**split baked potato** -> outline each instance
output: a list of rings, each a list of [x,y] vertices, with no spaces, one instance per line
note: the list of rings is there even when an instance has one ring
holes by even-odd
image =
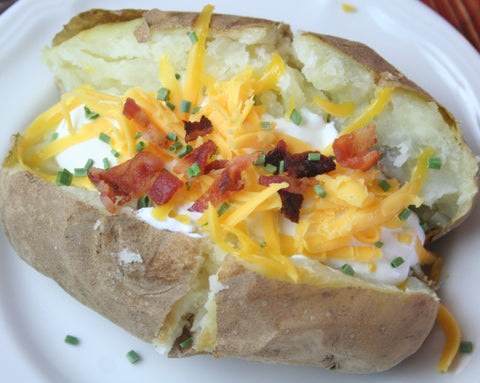
[[[154,343],[159,350],[175,357],[209,353],[216,357],[238,357],[255,361],[319,366],[347,372],[365,373],[387,370],[415,352],[427,337],[437,317],[439,300],[429,279],[418,264],[411,265],[401,283],[381,281],[340,270],[337,262],[325,262],[325,252],[302,245],[303,253],[292,249],[279,260],[268,258],[272,243],[261,242],[258,249],[269,261],[239,256],[237,250],[243,244],[238,223],[224,238],[218,239],[210,203],[191,232],[180,232],[168,227],[160,229],[140,219],[135,210],[138,195],[112,212],[99,197],[99,191],[92,187],[56,185],[56,176],[62,169],[55,156],[44,157],[53,129],[31,130],[15,135],[0,173],[0,215],[7,237],[20,257],[44,274],[52,278],[72,296],[141,339]],[[197,77],[199,115],[208,111],[202,92],[245,73],[256,81],[256,91],[246,97],[252,105],[261,106],[270,119],[266,131],[275,130],[278,119],[292,119],[292,110],[301,111],[305,119],[312,115],[347,135],[374,121],[377,142],[373,147],[380,156],[371,173],[398,186],[398,190],[419,178],[420,159],[427,150],[442,164],[424,175],[412,208],[425,229],[424,243],[434,240],[460,223],[472,208],[477,191],[477,162],[462,138],[456,119],[441,105],[367,46],[335,37],[303,32],[294,36],[287,25],[271,21],[226,15],[190,13],[130,10],[117,11],[93,10],[74,17],[46,48],[43,58],[54,74],[56,83],[64,95],[74,94],[85,101],[95,92],[112,95],[112,105],[135,88],[147,95],[167,87],[165,68],[174,68],[176,82],[169,81],[184,92],[194,73]],[[278,147],[278,136],[273,140],[257,129],[257,141],[248,141],[247,153],[271,152]],[[59,125],[58,112],[42,115],[32,126]],[[162,109],[163,113],[198,122],[194,113]],[[232,157],[244,155],[247,149],[228,136],[227,142],[237,150]],[[192,187],[194,176],[178,174],[183,188]],[[198,62],[191,55],[194,44],[205,46]],[[232,207],[225,217],[231,224],[238,202],[229,202]],[[220,148],[219,161],[230,160],[228,148]],[[158,100],[159,105],[175,100],[175,88],[170,86],[171,97]],[[177,206],[187,201],[172,197]],[[213,129],[219,128],[212,112]],[[201,136],[192,146],[204,144]],[[188,36],[194,30],[196,41]],[[68,104],[70,95],[61,99]],[[278,80],[266,86],[271,78]],[[317,183],[325,181],[320,174]]]

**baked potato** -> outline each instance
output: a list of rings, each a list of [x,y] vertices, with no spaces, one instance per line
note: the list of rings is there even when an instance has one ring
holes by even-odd
[[[434,264],[438,260],[413,241],[429,242],[449,231],[468,215],[477,193],[477,162],[463,140],[457,122],[448,111],[369,48],[356,42],[310,33],[292,34],[287,25],[272,21],[213,14],[208,6],[202,13],[91,10],[72,19],[44,53],[44,62],[50,67],[63,94],[61,102],[34,121],[24,134],[13,136],[11,148],[0,173],[0,215],[7,237],[21,258],[52,279],[82,303],[171,356],[185,356],[208,352],[215,357],[238,357],[255,361],[320,366],[347,372],[365,373],[387,370],[418,350],[434,324],[440,302],[418,262]],[[109,179],[111,169],[125,168],[140,153],[156,155],[181,184],[167,202],[152,190],[160,173],[140,195]],[[101,158],[89,169],[79,164],[76,168],[89,173],[73,177],[72,184],[58,179],[65,175],[60,139],[78,134],[77,125],[89,125],[115,151],[101,170]],[[364,154],[377,153],[373,166],[353,169],[341,161],[340,137],[353,139],[367,126],[376,133]],[[404,244],[414,256],[393,279],[375,277],[376,272],[400,257],[383,243],[382,230]],[[307,152],[331,166],[328,171],[292,177],[299,155]],[[314,136],[322,150],[310,138],[298,139],[289,133],[309,121],[334,131],[335,140]],[[201,199],[224,171],[243,174],[240,179],[228,178],[234,185],[217,199]],[[290,215],[278,190],[299,186],[305,204]],[[174,167],[209,142],[215,143],[198,172],[193,166]],[[340,224],[335,219],[323,228],[323,218],[304,224],[309,216],[320,215],[337,211]],[[204,203],[187,221],[180,207],[200,200]],[[112,118],[133,137],[102,129]],[[410,205],[415,205],[408,226],[396,217]],[[88,122],[72,116],[73,110],[87,106]],[[228,165],[237,157],[250,161],[237,172]],[[368,247],[368,260],[357,260],[356,247]],[[155,222],[142,216],[156,209],[163,217]],[[138,205],[146,193],[157,207]],[[250,181],[269,176],[278,177],[262,185]],[[179,159],[178,153],[190,144],[192,152]],[[272,157],[282,151],[283,170]],[[199,111],[179,107],[187,100]],[[253,167],[263,151],[267,161]],[[187,131],[194,126],[192,140],[178,126]],[[298,185],[290,178],[311,180]],[[288,235],[291,220],[296,235]],[[152,133],[150,123],[164,135]],[[433,170],[427,170],[427,162],[433,159]],[[377,221],[373,228],[365,226],[367,221]],[[320,151],[337,157],[318,156]],[[286,134],[281,120],[288,121]],[[203,116],[211,123],[199,124]]]

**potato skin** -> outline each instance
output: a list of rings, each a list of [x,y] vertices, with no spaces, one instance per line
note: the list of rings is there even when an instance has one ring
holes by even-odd
[[[80,201],[60,188],[27,171],[13,171],[3,167],[0,171],[0,217],[7,237],[19,256],[41,273],[53,279],[66,291],[83,304],[91,308],[137,337],[151,343],[175,302],[190,290],[190,281],[202,262],[202,252],[201,239],[192,238],[180,233],[158,230],[129,214],[108,215],[97,208]],[[142,262],[123,262],[120,253],[126,250],[141,257]]]
[[[407,293],[356,280],[348,286],[349,277],[324,266],[322,271],[315,275],[319,281],[328,280],[323,287],[304,284],[295,284],[269,279],[243,267],[231,256],[222,265],[218,280],[226,287],[216,294],[217,312],[217,342],[214,357],[234,356],[255,361],[303,365],[312,365],[345,372],[369,373],[387,370],[418,350],[434,325],[439,304],[435,295],[421,292]]]

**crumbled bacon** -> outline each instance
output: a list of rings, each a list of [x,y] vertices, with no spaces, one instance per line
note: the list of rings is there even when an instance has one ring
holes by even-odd
[[[333,148],[336,160],[340,165],[344,167],[366,171],[372,168],[376,164],[381,154],[376,150],[371,150],[372,146],[377,143],[377,139],[375,135],[376,125],[372,123],[364,127],[356,130],[349,134],[344,135],[336,139],[333,144]]]
[[[206,117],[203,114],[200,121],[196,121],[192,122],[188,121],[184,121],[184,127],[186,132],[185,139],[186,142],[190,142],[194,140],[200,136],[204,136],[209,133],[213,132],[213,127],[211,121]]]
[[[197,164],[203,174],[204,170],[207,165],[208,160],[211,154],[213,154],[216,149],[216,145],[213,141],[209,140],[195,149],[190,153],[177,162],[173,169],[174,172],[178,174],[183,174],[188,178],[187,168],[191,167],[195,162]]]
[[[285,190],[279,190],[278,192],[280,196],[282,203],[281,213],[292,222],[297,223],[299,222],[300,214],[300,209],[302,205],[304,198],[302,194],[292,193]]]
[[[123,114],[129,119],[134,121],[143,128],[142,135],[145,140],[156,146],[164,148],[168,147],[169,143],[167,139],[165,134],[158,129],[152,122],[146,112],[131,98],[127,98],[126,102],[124,104]]]
[[[213,182],[207,191],[199,197],[189,209],[189,211],[202,212],[208,207],[208,202],[211,202],[213,206],[217,206],[224,201],[229,198],[232,192],[241,190],[244,187],[241,179],[241,172],[243,171],[253,164],[253,162],[257,160],[261,153],[253,153],[248,155],[238,156],[229,161],[228,162],[225,169],[217,175]]]
[[[140,152],[131,159],[118,166],[115,166],[108,170],[92,167],[88,173],[88,177],[93,184],[100,192],[100,199],[108,211],[112,213],[116,212],[116,205],[122,205],[133,199],[146,194],[158,205],[168,202],[173,195],[183,184],[179,179],[164,170],[164,164],[163,160],[154,154],[147,152]]]
[[[204,174],[208,174],[212,171],[222,169],[226,167],[228,163],[228,161],[226,160],[214,160],[206,165],[204,170]]]
[[[285,170],[289,176],[296,178],[310,177],[329,172],[335,169],[335,161],[331,158],[320,154],[320,160],[309,160],[309,153],[320,153],[318,152],[305,152],[293,154],[287,151],[287,146],[284,140],[280,140],[275,148],[266,154],[264,163],[273,165],[278,169],[274,174],[278,174],[278,171],[281,161],[284,161]]]

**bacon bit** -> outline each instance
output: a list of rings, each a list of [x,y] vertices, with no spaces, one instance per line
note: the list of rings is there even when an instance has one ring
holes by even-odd
[[[290,193],[303,194],[308,190],[308,188],[312,187],[318,183],[318,181],[314,179],[303,178],[299,179],[288,176],[267,176],[261,175],[259,178],[259,184],[266,186],[268,186],[273,183],[289,182],[289,188],[281,189]]]
[[[113,214],[116,210],[116,205],[122,205],[134,198],[147,194],[156,204],[160,205],[168,202],[173,195],[183,184],[179,179],[164,170],[164,164],[163,160],[152,153],[146,152],[139,152],[136,156],[122,164],[107,170],[92,167],[88,173],[88,177],[93,184],[100,192],[100,197],[101,201],[108,211]]]
[[[194,140],[200,136],[204,136],[209,133],[213,132],[213,127],[211,121],[206,117],[203,114],[200,121],[191,122],[189,121],[184,121],[184,127],[186,132],[185,139],[186,142],[190,142]]]
[[[124,105],[123,113],[127,118],[136,122],[140,126],[145,129],[142,133],[142,135],[146,140],[152,144],[162,148],[167,148],[169,144],[165,134],[158,129],[152,122],[146,112],[131,98],[127,98]]]
[[[207,174],[211,172],[212,171],[222,169],[226,167],[228,163],[228,161],[226,160],[214,160],[205,166],[204,173],[205,174]]]
[[[308,159],[310,153],[320,153],[318,152],[305,152],[294,154],[288,153],[287,146],[284,140],[280,140],[275,148],[266,154],[265,159],[265,163],[274,165],[278,169],[281,161],[284,161],[285,166],[285,170],[290,177],[298,178],[309,177],[313,177],[317,175],[329,172],[335,169],[335,163],[333,159],[321,154],[320,159],[313,161]],[[273,174],[278,174],[278,170],[277,171]]]
[[[292,193],[285,190],[279,190],[278,192],[280,196],[282,203],[281,213],[288,219],[295,223],[299,222],[300,213],[300,209],[303,202],[304,198],[302,194]]]
[[[333,144],[333,148],[336,160],[341,166],[353,169],[358,169],[364,171],[371,169],[376,164],[381,154],[376,150],[371,150],[372,146],[377,143],[377,139],[375,135],[376,125],[372,123],[364,127],[356,130],[349,134],[344,135],[336,139]]]
[[[260,153],[253,153],[248,155],[238,156],[229,161],[228,162],[225,169],[219,174],[217,176],[207,191],[199,197],[188,210],[194,212],[203,212],[207,207],[209,202],[211,202],[213,206],[217,206],[224,201],[229,198],[232,192],[243,189],[243,185],[241,181],[241,172],[254,164],[252,163],[259,158]]]
[[[148,192],[148,196],[158,205],[162,205],[168,202],[172,198],[176,191],[180,189],[183,185],[183,182],[175,176],[164,169],[155,180],[152,186]]]
[[[216,150],[216,145],[211,139],[194,150],[183,158],[174,166],[173,171],[178,174],[183,174],[188,178],[187,169],[195,163],[198,165],[203,175],[208,160],[210,155]]]

